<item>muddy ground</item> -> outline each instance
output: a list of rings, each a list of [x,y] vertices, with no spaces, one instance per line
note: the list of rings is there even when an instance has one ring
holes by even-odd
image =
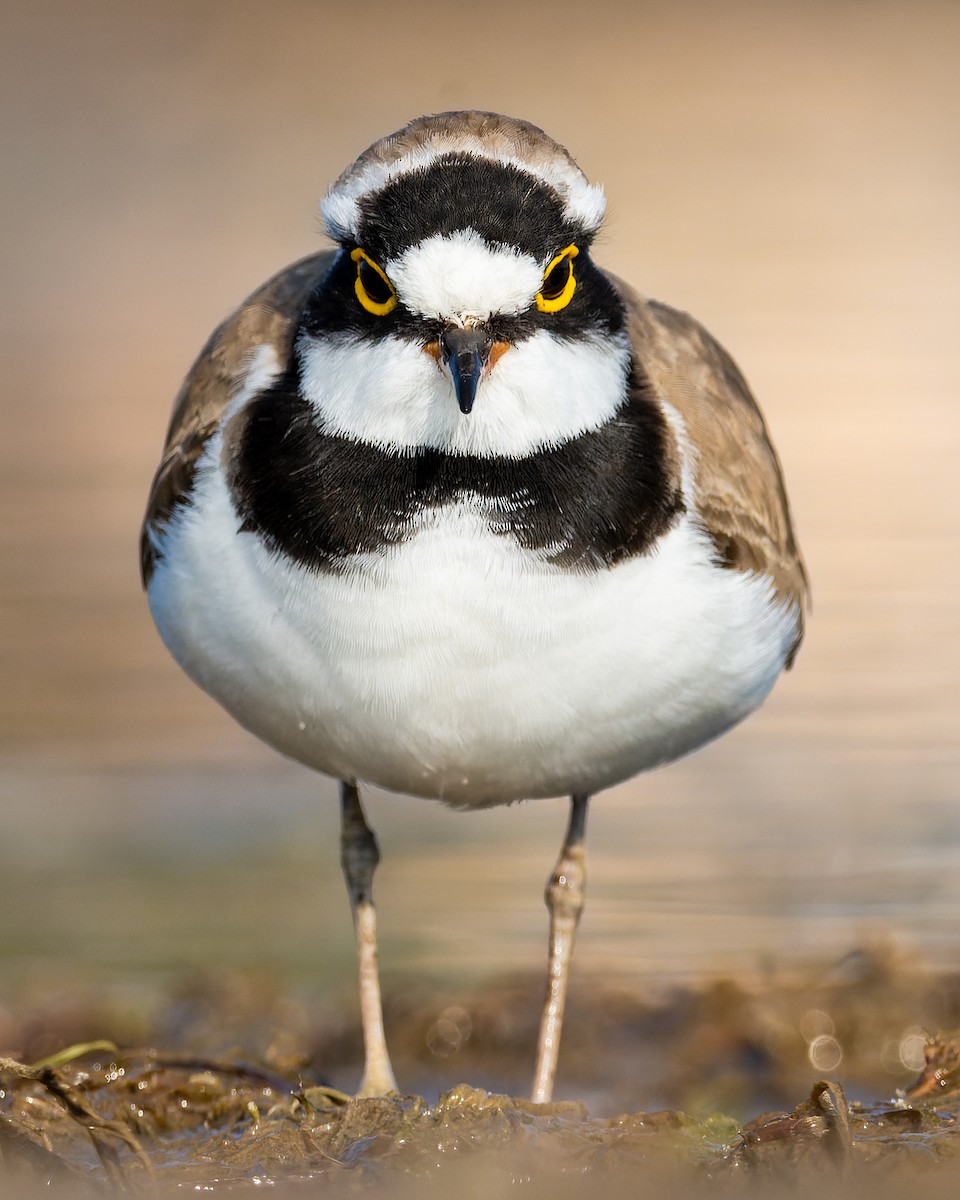
[[[118,1192],[209,1191],[243,1195],[268,1187],[282,1195],[358,1193],[569,1196],[600,1186],[624,1195],[655,1188],[662,1195],[783,1195],[817,1190],[820,1195],[892,1195],[906,1186],[936,1195],[960,1183],[960,1041],[960,976],[930,973],[888,947],[860,950],[829,966],[747,987],[729,979],[654,997],[582,980],[571,999],[560,1076],[560,1102],[539,1107],[524,1099],[537,1018],[538,980],[517,978],[464,994],[431,995],[406,987],[386,1015],[403,1096],[353,1101],[346,1092],[359,1075],[359,1049],[352,1006],[329,1003],[310,1021],[283,987],[265,976],[196,977],[170,990],[146,1045],[127,1040],[144,1032],[136,1013],[105,999],[52,1006],[38,998],[28,1011],[10,1015],[0,1070],[0,1189],[82,1197]],[[311,1027],[312,1036],[297,1045],[288,1028]]]

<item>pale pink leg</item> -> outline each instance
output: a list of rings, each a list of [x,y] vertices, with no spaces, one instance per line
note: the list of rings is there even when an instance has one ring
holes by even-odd
[[[584,903],[586,877],[584,840],[588,795],[574,795],[571,799],[570,821],[565,840],[554,872],[547,886],[545,897],[550,916],[550,938],[547,992],[540,1026],[537,1061],[532,1090],[532,1101],[545,1104],[551,1101],[558,1058],[560,1038],[569,978],[569,967],[576,930]]]
[[[358,949],[360,1006],[364,1047],[364,1070],[357,1096],[379,1096],[398,1090],[386,1046],[378,968],[376,918],[372,895],[373,876],[380,857],[376,839],[365,820],[356,784],[341,782],[341,862],[349,893]]]

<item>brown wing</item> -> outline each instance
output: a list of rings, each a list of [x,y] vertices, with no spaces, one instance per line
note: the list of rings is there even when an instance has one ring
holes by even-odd
[[[247,368],[252,348],[272,342],[282,363],[290,356],[297,321],[308,296],[327,271],[337,251],[323,251],[292,264],[266,282],[215,330],[188,374],[177,396],[160,464],[152,484],[141,535],[141,574],[145,586],[149,581],[156,562],[155,535],[174,511],[190,494],[197,461],[208,439],[213,435]]]
[[[780,466],[758,406],[733,359],[705,329],[690,316],[658,302],[643,299],[621,281],[613,279],[627,305],[629,333],[633,351],[659,394],[680,413],[697,454],[693,469],[702,521],[716,548],[719,562],[732,569],[769,575],[779,595],[795,603],[800,614],[800,627],[791,660],[803,636],[803,614],[808,604],[808,579],[795,539]]]

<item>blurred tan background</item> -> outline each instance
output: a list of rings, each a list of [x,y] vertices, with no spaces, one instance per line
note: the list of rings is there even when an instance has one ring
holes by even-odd
[[[695,313],[735,354],[761,400],[783,461],[816,599],[806,647],[763,711],[714,748],[600,797],[591,812],[589,894],[575,970],[620,972],[635,982],[818,961],[888,932],[936,963],[960,958],[960,484],[960,152],[960,7],[948,0],[562,2],[458,5],[431,0],[392,5],[361,0],[92,0],[7,3],[2,41],[2,350],[0,710],[0,1000],[66,969],[106,987],[191,966],[266,963],[314,988],[352,975],[349,914],[339,877],[335,788],[256,744],[181,676],[154,633],[138,584],[135,539],[177,384],[214,324],[266,275],[320,243],[316,203],[331,180],[367,144],[422,112],[472,106],[512,112],[546,127],[608,191],[610,215],[598,257],[643,290]],[[411,799],[373,796],[370,811],[385,855],[378,881],[385,972],[468,978],[537,964],[546,949],[542,890],[566,820],[560,800],[465,816]]]

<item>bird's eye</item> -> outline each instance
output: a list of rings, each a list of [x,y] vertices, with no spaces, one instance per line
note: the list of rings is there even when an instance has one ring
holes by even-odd
[[[352,260],[357,263],[357,275],[354,287],[356,295],[361,305],[369,312],[378,316],[386,316],[396,307],[398,301],[396,292],[383,269],[358,247],[351,254]]]
[[[576,287],[576,281],[573,269],[573,260],[579,253],[577,246],[571,244],[554,257],[546,268],[540,290],[536,296],[536,306],[540,312],[555,312],[565,307],[570,302]]]

